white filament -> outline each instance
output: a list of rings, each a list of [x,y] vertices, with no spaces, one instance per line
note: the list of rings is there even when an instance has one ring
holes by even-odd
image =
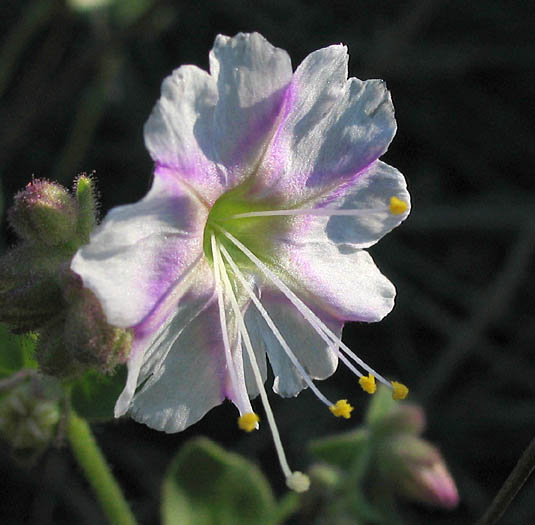
[[[252,367],[253,373],[260,395],[273,438],[276,450],[283,473],[287,479],[292,477],[292,472],[287,461],[273,413],[269,403],[268,397],[264,387],[263,381],[254,352],[247,329],[228,276],[217,245],[212,240],[212,252],[215,271],[219,273],[223,280],[233,309],[238,322],[239,329]]]
[[[228,219],[251,218],[256,217],[279,216],[297,216],[302,215],[325,216],[364,216],[375,213],[388,212],[387,206],[382,208],[356,209],[343,209],[321,208],[305,208],[297,209],[275,210],[271,210],[248,212],[233,215]]]
[[[287,343],[277,327],[254,292],[225,247],[221,244],[220,249],[238,279],[263,318],[286,353],[292,363],[296,368],[314,394],[328,407],[334,404],[321,393],[303,367]],[[332,346],[332,342],[328,342],[328,346]]]
[[[316,316],[279,278],[242,243],[231,234],[222,228],[216,226],[226,237],[250,259],[258,268],[264,272],[304,317],[318,332],[321,330],[329,337],[332,343],[334,343],[359,365],[369,373],[375,376],[376,379],[392,389],[392,384],[374,370],[355,354]],[[364,375],[359,372],[355,372],[360,376]]]
[[[214,255],[214,270],[215,282],[218,299],[219,313],[226,363],[230,378],[232,390],[235,398],[239,404],[240,415],[253,411],[250,403],[248,394],[240,387],[244,382],[238,380],[234,363],[232,357],[228,333],[223,293],[223,289],[221,283],[221,274],[219,266]],[[216,253],[216,245],[215,236],[213,233],[211,237],[212,254]]]

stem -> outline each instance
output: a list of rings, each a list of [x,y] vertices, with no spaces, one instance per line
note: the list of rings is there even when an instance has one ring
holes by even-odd
[[[477,523],[477,525],[492,525],[498,522],[531,474],[535,468],[535,439],[533,439],[522,455],[518,462],[509,476],[506,480],[488,509],[483,516]]]
[[[114,525],[135,525],[136,521],[128,505],[120,488],[112,474],[110,468],[96,442],[88,424],[85,420],[79,417],[71,410],[69,416],[67,435],[74,454],[92,488],[110,523]]]

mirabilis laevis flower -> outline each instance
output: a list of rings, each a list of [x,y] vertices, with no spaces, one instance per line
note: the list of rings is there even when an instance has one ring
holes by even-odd
[[[249,400],[260,394],[289,487],[305,489],[306,478],[288,468],[264,387],[267,355],[275,377],[273,390],[281,396],[292,397],[308,386],[336,416],[349,417],[352,407],[344,399],[333,404],[312,382],[332,375],[340,358],[360,379],[362,388],[373,394],[376,378],[391,387],[398,398],[407,394],[402,384],[390,383],[359,359],[340,339],[344,321],[380,321],[393,307],[395,288],[379,271],[365,250],[409,215],[409,197],[402,174],[378,159],[385,152],[397,129],[390,96],[382,80],[347,79],[347,47],[338,44],[311,53],[293,73],[289,56],[257,34],[239,34],[233,38],[218,36],[210,55],[210,74],[194,66],[181,66],[162,82],[162,95],[145,126],[145,143],[156,165],[151,191],[138,203],[114,208],[74,259],[71,267],[98,297],[111,325],[134,328],[135,338],[128,364],[128,381],[116,405],[116,415],[128,414],[153,428],[171,432],[182,431],[228,397],[240,411],[239,426],[248,432],[258,427],[258,419]]]

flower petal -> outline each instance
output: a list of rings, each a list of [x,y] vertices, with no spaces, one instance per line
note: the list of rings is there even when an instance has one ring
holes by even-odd
[[[262,165],[258,172],[258,190],[262,195],[273,194],[284,197],[290,206],[324,194],[366,168],[385,152],[395,133],[396,127],[391,99],[383,81],[377,80],[362,81],[355,78],[347,79],[347,51],[344,45],[326,47],[310,54],[296,70],[282,111],[284,116],[264,157]]]
[[[147,379],[141,390],[133,398],[130,414],[135,420],[142,422],[155,429],[170,432],[180,432],[200,419],[212,408],[222,402],[226,395],[227,378],[221,333],[218,329],[218,311],[217,302],[213,301],[210,305],[184,327],[184,320],[180,317],[171,321],[166,329],[166,334],[162,336],[161,351],[165,356],[155,374]]]
[[[152,309],[156,303],[202,253],[202,231],[206,211],[176,180],[166,174],[157,173],[152,188],[145,198],[135,204],[117,207],[110,211],[103,222],[92,235],[90,244],[83,246],[73,258],[71,268],[82,277],[85,286],[92,290],[100,301],[109,323],[121,327],[130,327],[138,324]]]
[[[145,318],[134,330],[135,336],[128,362],[128,374],[127,383],[115,406],[115,416],[119,417],[128,411],[136,389],[148,379],[155,382],[162,373],[162,367],[169,351],[179,335],[202,311],[214,296],[213,290],[214,286],[212,273],[206,261],[202,260],[193,270],[189,279],[184,279],[176,285],[172,289]]]
[[[208,73],[194,66],[181,66],[162,82],[161,96],[144,127],[145,144],[156,164],[167,167],[192,186],[209,202],[213,202],[221,193],[225,178],[210,159],[214,156],[211,150],[213,114],[218,95],[215,81]]]
[[[327,197],[328,200],[336,198],[334,202],[329,203],[327,208],[362,210],[378,210],[363,215],[347,216],[332,216],[326,220],[326,232],[329,239],[338,244],[346,244],[356,248],[365,248],[374,244],[387,233],[399,225],[410,214],[410,198],[403,175],[396,169],[381,161],[377,161],[350,185],[345,188],[340,188],[336,194]],[[396,197],[407,204],[407,210],[400,214],[394,214],[390,212],[389,203],[391,197]]]
[[[257,33],[247,34],[239,33],[235,37],[217,36],[210,57],[210,71],[217,84],[219,96],[214,115],[213,137],[218,161],[232,171],[229,185],[234,185],[251,174],[259,156],[264,150],[277,120],[287,87],[292,77],[292,70],[290,58],[286,52],[271,45],[264,37]]]
[[[324,341],[288,300],[277,291],[262,294],[262,303],[271,318],[298,360],[312,379],[324,379],[333,374],[337,366],[337,357],[335,351],[326,345]],[[275,377],[273,389],[276,393],[284,397],[295,397],[306,387],[306,383],[291,361],[262,317],[254,307],[250,307],[246,315],[246,321],[253,345],[266,351]],[[334,319],[330,316],[323,313],[315,312],[336,333],[341,336],[343,322]]]
[[[324,242],[305,242],[301,244],[288,244],[286,253],[277,260],[286,272],[285,282],[307,303],[315,306],[338,320],[372,322],[380,320],[392,310],[394,303],[395,289],[391,282],[380,272],[367,252],[362,250],[352,251],[345,253],[339,250],[336,245],[325,238]]]

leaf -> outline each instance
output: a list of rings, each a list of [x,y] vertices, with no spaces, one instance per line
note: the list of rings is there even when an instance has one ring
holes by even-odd
[[[5,378],[22,369],[29,368],[37,368],[37,364],[34,358],[34,352],[37,339],[36,335],[31,333],[20,335],[13,334],[5,324],[0,323],[0,378]]]
[[[71,402],[76,413],[82,417],[90,421],[104,421],[113,419],[114,415],[114,405],[126,382],[126,367],[122,366],[112,375],[104,375],[93,371],[87,372],[84,376],[73,383],[71,393]]]
[[[162,489],[162,524],[167,525],[223,525],[270,524],[274,523],[274,511],[276,504],[271,489],[264,476],[254,464],[235,454],[226,451],[213,442],[205,438],[198,438],[187,443],[175,457],[166,474]]]
[[[340,434],[317,440],[312,441],[309,445],[310,452],[317,458],[329,464],[337,466],[345,471],[349,467],[356,462],[357,458],[365,453],[369,446],[368,432],[364,429],[360,429],[351,432]]]

